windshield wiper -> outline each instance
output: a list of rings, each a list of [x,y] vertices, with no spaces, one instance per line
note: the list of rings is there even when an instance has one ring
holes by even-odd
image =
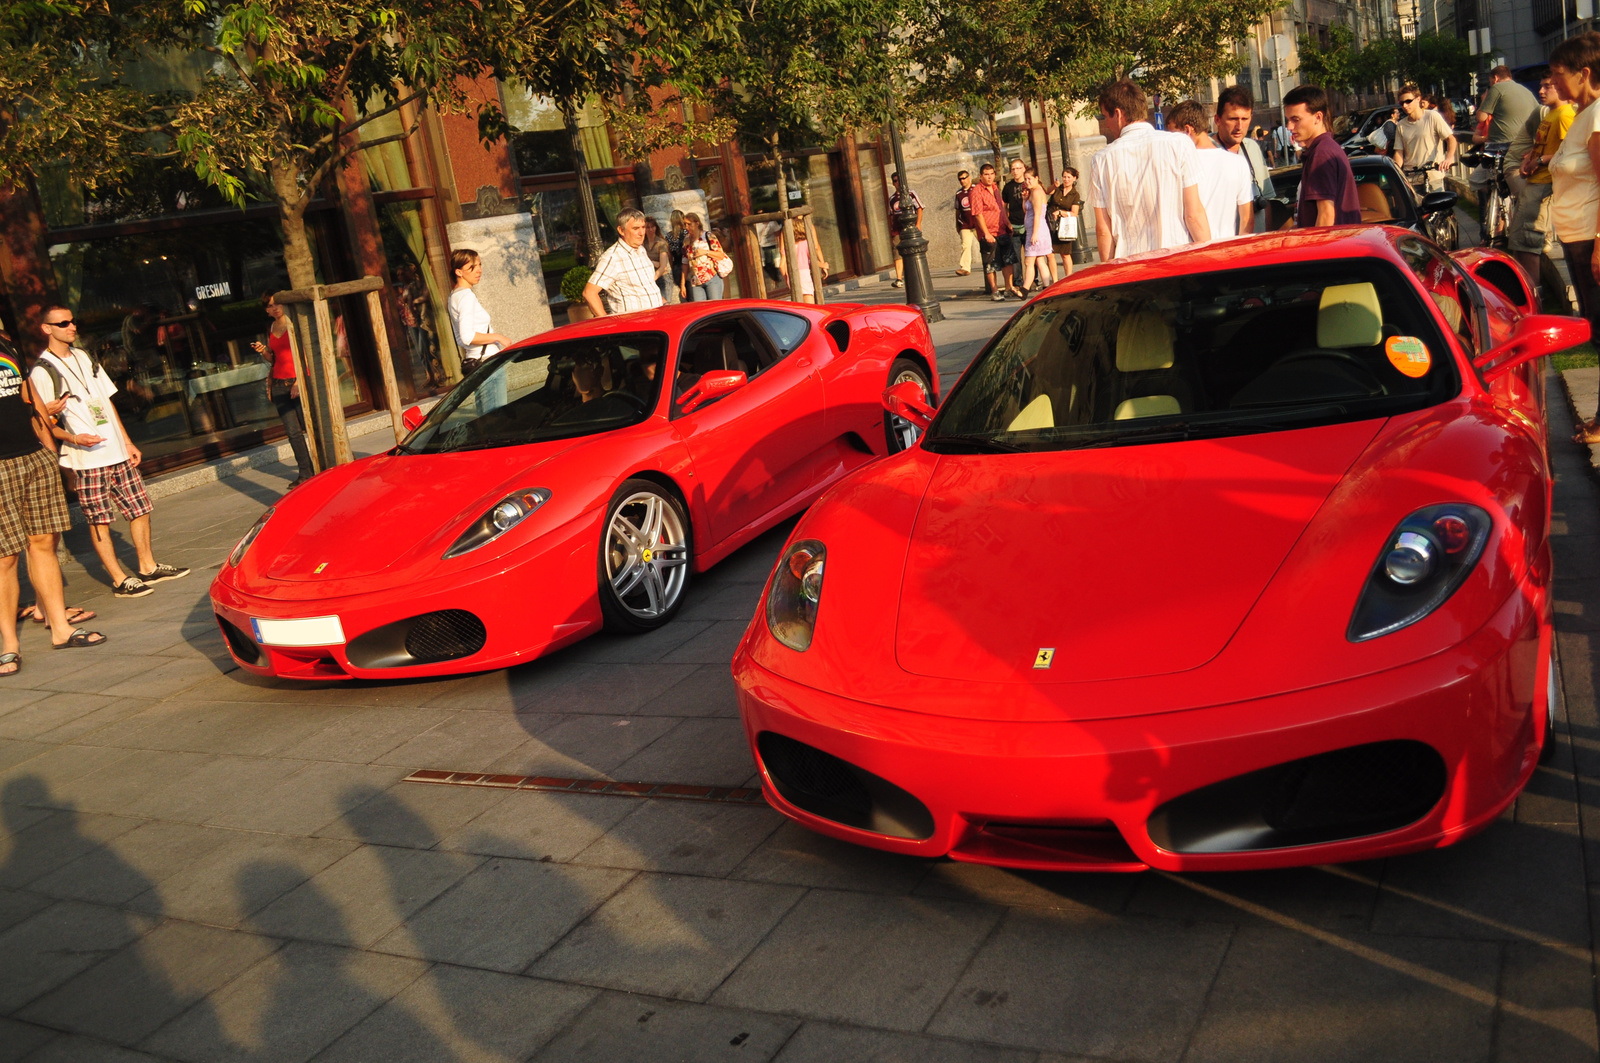
[[[984,435],[958,434],[942,434],[930,437],[926,442],[941,446],[948,443],[954,444],[958,447],[971,447],[970,453],[1014,453],[1021,452],[1023,448]],[[947,452],[941,449],[935,452],[942,453]],[[950,453],[961,453],[958,449]]]

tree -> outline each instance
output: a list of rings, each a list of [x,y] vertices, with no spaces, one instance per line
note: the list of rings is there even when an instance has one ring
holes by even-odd
[[[787,147],[812,134],[840,135],[850,126],[885,116],[893,47],[890,33],[901,23],[898,0],[742,0],[737,40],[714,49],[702,49],[679,64],[673,75],[677,86],[698,86],[715,113],[730,121],[735,137],[749,144],[760,144],[774,164],[780,210],[788,207],[787,185],[782,156]],[[786,222],[783,227],[783,251],[791,279],[800,277],[792,232]]]
[[[674,71],[704,50],[722,48],[738,38],[737,8],[726,0],[566,0],[556,31],[541,38],[537,23],[529,34],[516,27],[493,45],[492,66],[497,76],[513,80],[534,94],[552,99],[558,108],[571,143],[584,239],[592,262],[604,245],[592,194],[589,171],[577,124],[579,113],[592,98],[631,132],[629,148],[641,154],[670,143],[683,143],[714,134],[689,121],[675,123],[653,116],[648,89],[666,84]],[[495,106],[485,113],[481,126],[490,138],[513,133]],[[528,15],[537,21],[543,14],[535,10]]]
[[[1334,24],[1328,28],[1328,44],[1323,46],[1313,37],[1303,34],[1298,39],[1298,74],[1302,83],[1317,85],[1325,90],[1349,93],[1368,81],[1367,69],[1362,62],[1360,51],[1349,28],[1341,24]]]
[[[997,117],[1017,99],[1053,97],[1053,65],[1039,29],[1051,22],[1048,0],[929,0],[907,26],[905,58],[917,71],[906,92],[905,107],[915,117],[932,123],[945,133],[966,132],[981,138],[988,148],[997,171],[1004,172],[1004,159]]]
[[[461,110],[468,106],[464,84],[486,70],[478,45],[515,25],[528,49],[548,38],[554,6],[529,9],[522,0],[423,0],[417,3],[365,0],[6,0],[0,10],[0,181],[19,185],[44,166],[63,161],[88,191],[113,189],[151,162],[182,167],[235,206],[260,198],[277,207],[290,286],[307,287],[316,281],[304,214],[326,179],[357,150],[404,137],[412,131],[363,142],[359,132],[368,123],[405,108]],[[143,87],[152,56],[204,55],[209,65],[193,83],[156,91]]]

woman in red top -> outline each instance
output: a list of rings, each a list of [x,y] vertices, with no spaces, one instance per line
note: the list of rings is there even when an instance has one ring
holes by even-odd
[[[297,465],[297,477],[288,487],[292,489],[315,474],[302,425],[297,374],[290,337],[290,323],[283,307],[275,303],[269,293],[262,297],[263,308],[271,321],[266,345],[258,341],[252,344],[257,353],[271,361],[272,366],[269,378],[269,396],[286,430]]]

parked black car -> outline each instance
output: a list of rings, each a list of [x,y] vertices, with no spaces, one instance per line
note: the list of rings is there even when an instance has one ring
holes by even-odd
[[[1389,158],[1380,156],[1357,156],[1349,159],[1357,184],[1363,224],[1386,224],[1411,229],[1429,237],[1447,251],[1457,250],[1459,237],[1454,211],[1458,196],[1454,192],[1444,191],[1420,195],[1410,186],[1399,169]],[[1270,171],[1276,196],[1267,202],[1267,229],[1272,230],[1291,228],[1298,200],[1301,166],[1290,166]]]

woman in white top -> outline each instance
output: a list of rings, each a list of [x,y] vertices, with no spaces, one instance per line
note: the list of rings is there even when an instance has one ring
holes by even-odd
[[[452,252],[451,263],[455,284],[447,302],[448,314],[464,361],[467,372],[481,359],[494,354],[513,341],[491,330],[490,316],[472,290],[482,280],[483,268],[480,256],[475,250],[461,248]]]
[[[1592,32],[1567,39],[1551,51],[1549,76],[1560,98],[1571,102],[1578,112],[1560,148],[1548,163],[1553,185],[1550,201],[1551,222],[1561,243],[1582,316],[1588,319],[1596,336],[1600,337],[1600,258],[1600,177],[1600,125],[1600,108],[1594,105],[1600,98],[1600,35]],[[1580,425],[1574,441],[1591,444],[1600,443],[1600,414]]]
[[[462,353],[463,375],[470,375],[483,360],[495,354],[512,342],[508,337],[492,331],[489,314],[472,290],[482,280],[483,268],[480,256],[475,250],[461,248],[452,252],[451,265],[456,282],[447,302],[447,310],[454,334]],[[484,413],[504,405],[506,397],[505,377],[497,373],[478,390],[477,401]]]

